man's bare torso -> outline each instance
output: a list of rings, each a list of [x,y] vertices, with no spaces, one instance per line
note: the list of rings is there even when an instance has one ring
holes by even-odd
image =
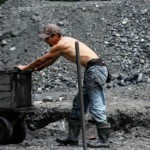
[[[52,45],[53,45],[51,48],[49,52],[48,52],[44,55],[39,58],[38,58],[33,62],[30,64],[26,65],[22,65],[16,66],[20,69],[23,70],[27,70],[31,69],[35,70],[39,70],[49,66],[50,65],[51,65],[61,56],[62,56],[71,61],[75,63],[76,63],[76,57],[75,42],[78,41],[79,43],[79,47],[80,57],[81,65],[85,67],[87,67],[87,62],[92,59],[98,58],[98,57],[95,52],[91,49],[85,44],[73,38],[69,37],[67,37],[63,36],[59,38],[57,36],[55,40],[55,37],[51,39],[51,37],[47,43],[47,44]]]
[[[79,43],[79,47],[80,57],[81,63],[85,68],[86,66],[88,61],[94,58],[98,58],[98,57],[94,51],[86,45],[83,43],[75,39],[70,37],[64,37],[66,36],[62,37],[61,38],[59,42],[58,43],[62,45],[63,45],[62,49],[60,54],[67,59],[73,62],[76,62],[76,57],[75,42],[78,41]]]

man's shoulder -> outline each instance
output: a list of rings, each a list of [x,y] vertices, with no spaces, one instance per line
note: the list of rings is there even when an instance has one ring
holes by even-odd
[[[60,41],[59,39],[59,43],[58,41],[57,45],[59,48],[63,48],[68,47],[68,46],[70,42],[70,38],[68,37],[62,37]]]

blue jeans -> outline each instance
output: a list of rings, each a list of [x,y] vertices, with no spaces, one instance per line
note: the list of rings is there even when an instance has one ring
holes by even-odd
[[[100,66],[96,65],[89,67],[84,73],[84,78],[82,90],[83,90],[84,108],[84,112],[86,113],[88,109],[93,119],[99,123],[108,121],[107,120],[106,111],[105,95],[104,94],[103,87],[102,87],[106,82],[107,77],[108,75],[108,71],[106,66]],[[73,105],[71,113],[71,118],[74,119],[81,119],[80,106],[80,101],[79,92],[78,92],[73,101]]]

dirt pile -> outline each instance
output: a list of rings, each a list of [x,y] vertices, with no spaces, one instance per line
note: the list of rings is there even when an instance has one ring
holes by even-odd
[[[14,66],[17,64],[25,64],[30,62],[47,51],[48,47],[38,38],[38,33],[43,26],[48,23],[57,23],[63,30],[64,34],[74,37],[86,43],[96,51],[100,55],[104,57],[114,77],[114,81],[111,86],[118,85],[123,85],[140,82],[148,83],[150,81],[149,74],[150,73],[149,66],[150,45],[149,40],[150,31],[149,16],[150,12],[149,7],[149,2],[139,0],[135,2],[134,0],[122,1],[120,0],[108,2],[84,2],[84,4],[72,2],[63,3],[59,2],[37,1],[17,1],[19,0],[13,1],[7,1],[0,7],[1,11],[0,16],[1,20],[0,33],[0,50],[1,48],[0,66],[1,70]],[[77,80],[76,75],[76,67],[63,59],[59,59],[55,65],[36,74],[34,78],[35,82],[35,91],[41,92],[56,89],[66,89],[76,87]],[[40,77],[45,78],[39,82]]]

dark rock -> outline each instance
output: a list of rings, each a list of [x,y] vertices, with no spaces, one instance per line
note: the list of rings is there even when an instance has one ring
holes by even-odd
[[[49,96],[45,96],[47,97],[44,97],[42,101],[45,102],[52,102],[54,100],[53,97]]]
[[[7,40],[2,40],[1,42],[1,46],[3,46],[7,45]]]

